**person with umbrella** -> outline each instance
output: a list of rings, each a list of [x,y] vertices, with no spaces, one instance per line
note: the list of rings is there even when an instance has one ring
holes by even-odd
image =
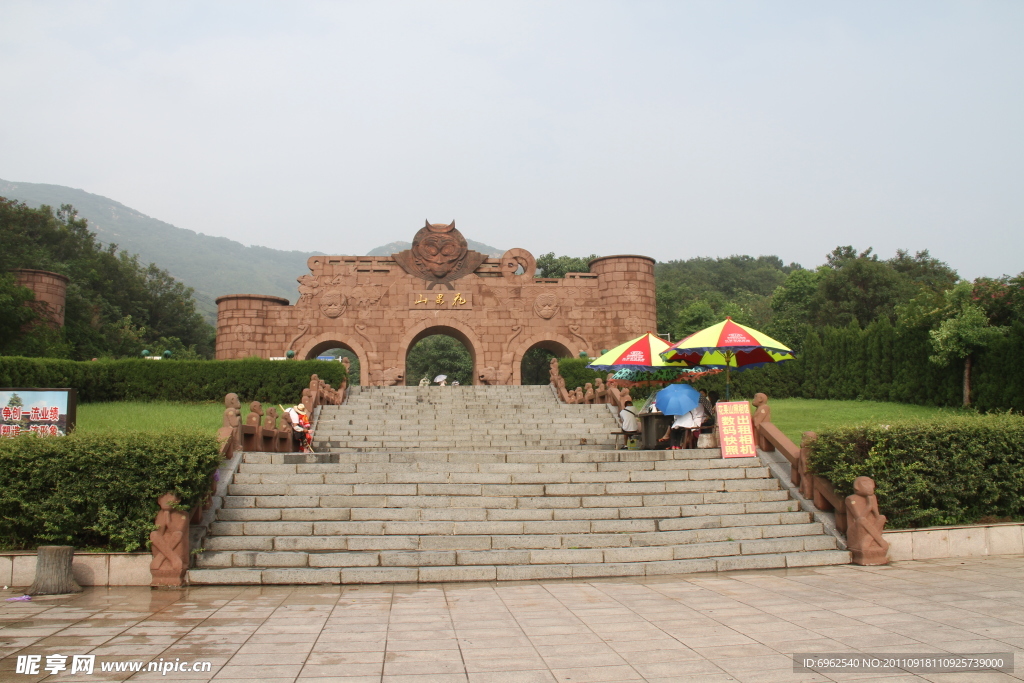
[[[693,441],[694,429],[699,432],[704,416],[704,409],[700,402],[701,395],[694,387],[684,384],[672,384],[659,391],[655,398],[655,406],[662,414],[673,416],[674,420],[665,433],[663,437],[659,439],[659,443],[670,442],[669,448],[675,450],[691,447]]]

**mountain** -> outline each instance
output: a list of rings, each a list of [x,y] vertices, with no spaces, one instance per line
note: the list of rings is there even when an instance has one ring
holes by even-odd
[[[411,242],[403,241],[395,241],[376,248],[367,253],[367,256],[387,256],[411,248]],[[467,239],[468,248],[492,257],[499,258],[504,255],[505,250],[500,249],[472,240]]]
[[[267,294],[297,300],[297,286],[295,278],[307,271],[306,262],[311,253],[279,250],[258,246],[247,246],[227,238],[210,236],[177,227],[144,214],[113,200],[77,189],[57,185],[11,182],[0,179],[0,196],[21,201],[34,208],[45,204],[57,209],[63,204],[72,204],[103,243],[117,243],[118,248],[138,255],[143,263],[155,263],[194,290],[197,307],[209,321],[216,322],[216,297],[226,294],[239,293]]]
[[[13,182],[0,179],[0,197],[17,200],[35,208],[44,204],[57,209],[63,204],[72,204],[104,244],[116,243],[119,249],[138,255],[143,263],[154,263],[194,290],[197,307],[212,324],[216,321],[216,298],[226,294],[249,293],[279,296],[294,302],[297,298],[296,278],[307,272],[307,260],[312,253],[246,245],[223,237],[216,237],[181,228],[148,216],[111,199],[77,189],[58,185]],[[394,242],[372,250],[368,255],[387,255],[409,248],[409,242]],[[501,256],[503,251],[469,240],[470,248],[492,256]]]

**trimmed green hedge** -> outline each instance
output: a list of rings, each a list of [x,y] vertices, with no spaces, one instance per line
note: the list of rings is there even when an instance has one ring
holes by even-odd
[[[80,547],[106,547],[113,551],[130,551],[147,547],[158,508],[156,498],[169,490],[178,493],[184,506],[192,507],[205,497],[220,459],[216,438],[192,432],[127,433],[75,434],[64,437],[40,438],[33,434],[0,440],[0,543],[11,548],[33,548],[41,544],[68,544]]]
[[[190,402],[222,401],[225,394],[234,392],[248,401],[279,403],[298,401],[303,388],[308,386],[310,376],[314,373],[336,388],[347,377],[342,363],[325,361],[272,361],[256,359],[221,361],[192,361],[131,359],[121,360],[77,361],[15,357],[0,357],[0,387],[75,387],[80,403],[130,400],[160,400]]]
[[[984,517],[1024,519],[1024,417],[1007,414],[991,414],[979,416],[955,416],[937,420],[839,429],[820,434],[809,460],[810,470],[834,483],[836,491],[844,495],[852,494],[852,482],[859,475],[871,476],[876,482],[880,511],[888,517],[890,528],[903,528],[974,523]]]
[[[608,375],[606,371],[596,371],[586,367],[589,363],[593,362],[594,358],[560,358],[558,362],[559,364],[559,371],[565,381],[567,390],[573,390],[578,387],[585,387],[586,382],[593,383],[597,377],[605,378]]]

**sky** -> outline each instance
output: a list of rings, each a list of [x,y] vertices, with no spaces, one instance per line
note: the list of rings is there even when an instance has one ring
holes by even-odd
[[[660,260],[768,254],[814,267],[838,244],[873,249],[884,257],[926,249],[968,278],[1024,271],[1024,3],[1017,1],[775,2],[526,2],[24,2],[5,0],[0,5],[0,179],[71,186],[102,195],[174,225],[251,244],[337,254],[361,254],[393,240],[409,240],[425,220],[455,223],[466,237],[497,247],[572,255],[642,253]]]

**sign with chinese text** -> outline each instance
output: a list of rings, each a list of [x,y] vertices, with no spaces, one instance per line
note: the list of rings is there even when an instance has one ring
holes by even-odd
[[[410,309],[431,310],[467,310],[472,309],[472,298],[470,293],[458,291],[423,291],[410,293]]]
[[[26,432],[33,432],[40,436],[59,436],[67,434],[74,429],[76,418],[76,393],[74,389],[1,388],[0,393],[0,436],[15,437]]]
[[[757,457],[749,401],[734,401],[732,402],[718,402],[715,406],[718,424],[719,440],[723,458],[742,457]]]

